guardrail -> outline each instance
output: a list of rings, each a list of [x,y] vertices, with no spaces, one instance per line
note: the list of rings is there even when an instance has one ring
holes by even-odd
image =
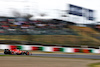
[[[100,49],[86,48],[77,48],[63,47],[59,47],[55,46],[57,47],[53,46],[45,46],[31,45],[13,45],[1,44],[0,47],[0,49],[4,50],[2,49],[8,49],[19,48],[21,50],[27,50],[38,51],[51,52],[60,52],[73,53],[100,53]]]

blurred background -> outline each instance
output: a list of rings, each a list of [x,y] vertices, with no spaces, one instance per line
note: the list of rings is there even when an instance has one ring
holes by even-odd
[[[99,8],[97,8],[99,5],[98,0],[94,3],[98,3],[96,5],[92,5],[94,2],[94,0],[90,1],[92,2],[89,4],[90,0],[87,4],[85,0],[79,3],[78,4],[79,0],[76,1],[78,2],[68,1],[62,1],[57,4],[55,3],[57,2],[56,0],[46,1],[42,1],[36,0],[38,1],[26,0],[0,0],[0,38],[0,43],[3,44],[17,44],[34,45],[38,45],[57,46],[61,46],[80,47],[98,47],[99,49],[100,43],[100,29],[99,14]],[[85,2],[85,6],[84,4]]]

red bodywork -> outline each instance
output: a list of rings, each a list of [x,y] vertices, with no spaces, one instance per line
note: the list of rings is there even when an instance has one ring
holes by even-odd
[[[18,49],[14,48],[10,50],[11,54],[23,55],[24,54],[28,55],[31,54],[27,51],[22,51]]]
[[[28,52],[30,51],[22,51],[18,49],[14,48],[10,49],[6,49],[4,50],[4,54],[8,54],[17,55],[32,55],[32,54]]]
[[[26,51],[22,51],[17,49],[11,49],[10,51],[15,54],[15,53],[20,54],[23,52],[24,52]]]

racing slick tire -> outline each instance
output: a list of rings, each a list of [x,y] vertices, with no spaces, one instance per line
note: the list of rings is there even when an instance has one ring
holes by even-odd
[[[29,52],[27,50],[25,54],[28,55],[29,55]]]
[[[4,52],[4,54],[11,54],[10,50],[9,49],[5,49]]]

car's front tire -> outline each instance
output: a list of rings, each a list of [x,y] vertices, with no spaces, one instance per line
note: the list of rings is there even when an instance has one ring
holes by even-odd
[[[28,55],[29,55],[29,52],[27,50],[25,54]]]

